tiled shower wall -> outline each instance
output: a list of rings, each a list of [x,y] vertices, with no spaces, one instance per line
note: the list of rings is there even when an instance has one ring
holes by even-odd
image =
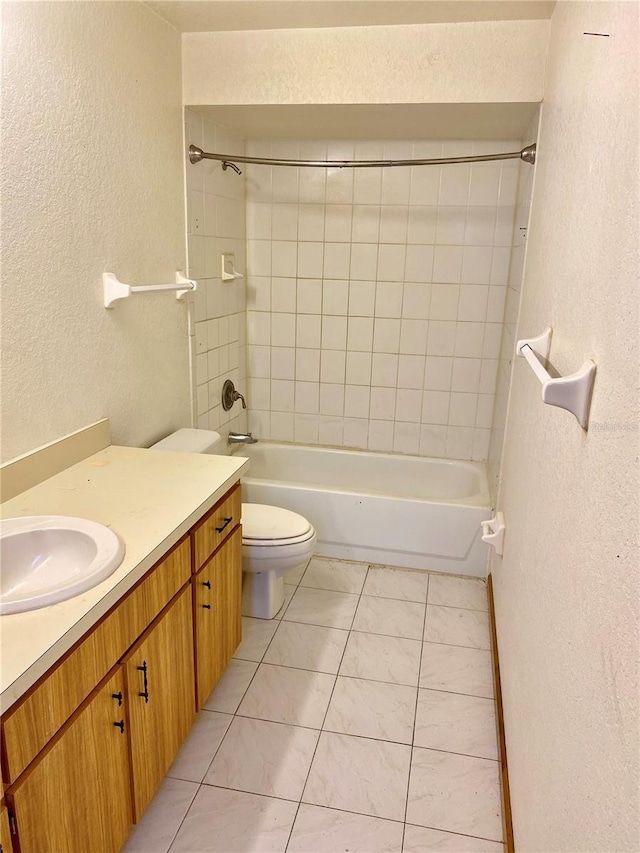
[[[229,283],[221,281],[221,253],[226,252],[235,253],[237,269],[244,271],[246,266],[245,176],[239,176],[232,170],[223,170],[220,163],[206,160],[194,165],[186,162],[188,263],[190,276],[198,280],[198,289],[191,298],[190,313],[191,378],[193,421],[199,428],[217,430],[225,437],[229,430],[246,431],[247,418],[238,401],[228,413],[221,407],[221,389],[225,379],[230,378],[241,393],[246,383],[246,291],[244,278]],[[189,107],[185,112],[186,149],[191,143],[209,151],[231,151],[243,154],[245,142]]]
[[[472,165],[351,170],[254,166],[247,167],[247,326],[250,426],[262,438],[479,460],[488,458],[512,239],[518,160]],[[248,140],[247,152],[256,156],[309,159],[396,159],[463,155],[519,149],[519,142],[377,142]]]
[[[519,165],[519,176],[517,190],[512,254],[510,264],[496,387],[496,395],[488,461],[488,472],[490,489],[495,502],[497,495],[510,383],[513,359],[515,355],[516,335],[525,260],[526,242],[533,190],[534,170],[530,164],[521,161]],[[527,145],[538,139],[539,112],[532,122],[525,136]]]

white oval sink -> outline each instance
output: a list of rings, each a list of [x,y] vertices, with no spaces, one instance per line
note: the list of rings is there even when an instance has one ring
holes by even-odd
[[[125,547],[115,533],[103,525],[86,519],[58,516],[36,516],[0,520],[0,614],[4,615],[38,609],[73,597],[99,584],[115,571],[124,559]]]

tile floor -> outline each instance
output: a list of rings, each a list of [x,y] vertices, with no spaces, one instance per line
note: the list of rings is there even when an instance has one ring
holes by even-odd
[[[461,853],[503,853],[500,795],[486,587],[483,581],[316,558],[295,577],[287,576],[286,603],[274,620],[243,619],[244,641],[205,706],[150,807],[124,848],[127,853],[285,853],[427,853],[434,850]]]

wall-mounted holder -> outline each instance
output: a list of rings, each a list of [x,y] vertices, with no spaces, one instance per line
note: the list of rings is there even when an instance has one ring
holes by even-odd
[[[481,522],[482,534],[482,540],[493,547],[497,555],[502,556],[503,550],[505,527],[504,517],[502,512],[497,512],[495,517],[487,521]]]
[[[592,390],[596,369],[595,363],[588,359],[577,372],[567,376],[554,378],[547,371],[545,365],[548,360],[552,331],[549,326],[542,334],[535,338],[518,340],[516,347],[518,355],[524,357],[542,385],[542,400],[547,404],[568,410],[574,415],[583,429],[587,430]]]
[[[223,281],[227,281],[237,279],[241,279],[245,276],[235,270],[235,255],[232,253],[221,253],[221,277]]]
[[[112,273],[103,273],[104,304],[106,309],[112,307],[113,303],[121,299],[127,298],[134,293],[140,293],[162,291],[172,291],[176,293],[176,299],[182,299],[188,293],[197,290],[197,282],[184,276],[181,272],[176,272],[176,283],[142,286],[132,286],[122,282]]]

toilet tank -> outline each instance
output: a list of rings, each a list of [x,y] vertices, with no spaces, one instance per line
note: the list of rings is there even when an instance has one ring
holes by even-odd
[[[155,444],[149,449],[184,452],[226,455],[225,447],[220,434],[214,431],[189,428],[182,428],[171,434]]]

